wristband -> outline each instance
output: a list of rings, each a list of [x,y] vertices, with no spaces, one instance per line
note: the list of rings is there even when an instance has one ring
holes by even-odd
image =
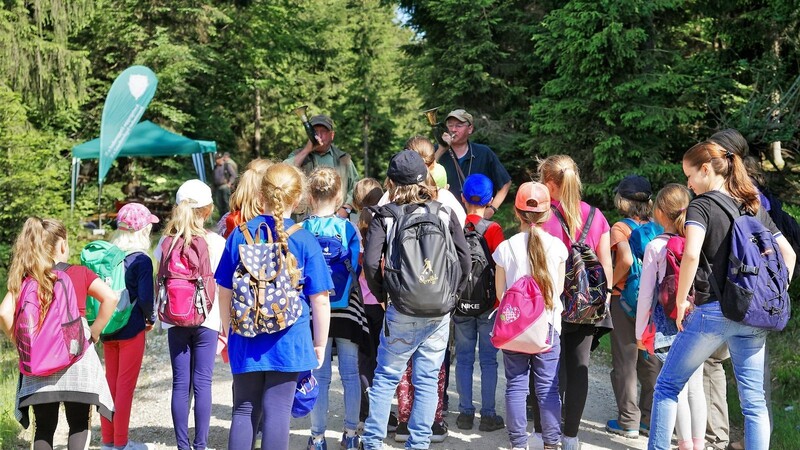
[[[497,212],[497,208],[493,205],[489,204],[491,205],[488,205],[488,208],[492,209],[495,214]]]

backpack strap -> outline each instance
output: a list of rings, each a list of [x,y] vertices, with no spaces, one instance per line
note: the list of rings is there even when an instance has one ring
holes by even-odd
[[[704,195],[711,200],[725,212],[731,220],[733,222],[737,218],[741,216],[746,214],[741,211],[740,207],[734,208],[729,202],[722,198],[727,196],[727,199],[735,201],[733,198],[726,195],[718,191],[710,191],[704,194]]]
[[[551,205],[551,209],[561,225],[563,230],[567,236],[571,244],[574,244],[575,242],[566,224],[566,221],[562,213],[558,209],[555,205]]]
[[[591,206],[589,214],[581,232],[578,242],[580,244],[584,244],[591,226],[596,210],[595,206]]]
[[[636,223],[633,219],[627,218],[620,220],[624,223],[633,231],[638,228],[642,226],[644,224],[640,224]]]
[[[478,222],[477,224],[472,224],[475,231],[479,233],[482,236],[484,236],[489,227],[495,222],[493,222],[484,218],[481,218]]]

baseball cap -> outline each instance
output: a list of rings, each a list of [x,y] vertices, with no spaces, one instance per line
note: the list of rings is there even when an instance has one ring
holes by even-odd
[[[155,223],[159,223],[159,218],[152,214],[147,207],[139,203],[127,203],[118,211],[116,219],[117,221],[117,228],[121,230],[138,231],[144,228],[149,224]]]
[[[428,173],[427,168],[421,156],[413,150],[403,150],[392,157],[387,170],[387,174],[388,178],[398,185],[411,185],[420,183],[426,180]]]
[[[193,179],[185,182],[181,185],[176,194],[176,203],[180,203],[185,200],[193,201],[192,208],[200,208],[209,205],[213,202],[211,190],[207,184],[198,179]]]
[[[327,128],[328,130],[333,131],[334,129],[334,122],[329,116],[325,115],[316,115],[311,118],[309,122],[312,126],[321,125]]]
[[[544,212],[550,209],[550,196],[548,188],[543,184],[535,182],[526,182],[519,186],[515,200],[515,207],[521,211],[536,212]]]
[[[465,201],[474,205],[484,206],[490,203],[493,196],[493,183],[486,175],[480,174],[471,174],[465,179],[462,191]]]
[[[466,122],[470,124],[470,125],[474,125],[473,118],[471,114],[467,112],[463,109],[457,109],[450,112],[445,119],[445,121],[450,118],[455,118],[461,122]]]
[[[436,163],[431,171],[431,174],[438,188],[446,188],[447,184],[447,174],[445,168],[440,163]]]
[[[650,182],[644,177],[637,175],[628,175],[622,179],[614,191],[624,198],[635,201],[645,201],[649,200],[652,194],[652,190]]]

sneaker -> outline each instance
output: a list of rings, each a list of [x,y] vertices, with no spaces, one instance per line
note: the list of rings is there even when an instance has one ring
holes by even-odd
[[[608,421],[605,428],[609,432],[615,434],[620,435],[627,438],[639,438],[639,430],[635,429],[626,429],[622,428],[617,420],[613,419]]]
[[[345,431],[343,435],[341,443],[341,448],[345,450],[357,450],[360,446],[360,437],[356,434],[348,437]]]
[[[581,446],[579,439],[576,437],[572,437],[562,436],[562,450],[580,450]]]
[[[649,436],[649,424],[642,422],[640,422],[639,431],[640,435]]]
[[[387,432],[389,433],[395,433],[398,426],[398,419],[395,413],[394,412],[390,412],[390,413],[387,426]]]
[[[446,422],[442,421],[441,423],[434,423],[432,427],[432,434],[430,439],[432,443],[439,443],[443,442],[446,438],[448,434],[448,428]]]
[[[254,450],[261,450],[262,446],[262,433],[260,432],[258,432],[256,436],[254,447]]]
[[[394,440],[397,442],[406,442],[410,437],[410,433],[408,429],[408,422],[399,422],[396,428]]]
[[[123,447],[119,450],[156,450],[155,444],[145,443],[141,443],[128,440],[130,441]]]
[[[456,423],[458,428],[464,430],[472,430],[474,423],[474,414],[469,414],[461,413],[457,416]]]
[[[480,421],[479,430],[488,432],[495,431],[501,429],[505,427],[504,422],[502,417],[498,415],[492,416],[482,416]]]
[[[313,437],[309,437],[307,445],[307,450],[327,450],[327,446],[326,441],[324,437],[321,441],[316,441]]]
[[[111,444],[101,444],[100,450],[115,450],[113,443]]]

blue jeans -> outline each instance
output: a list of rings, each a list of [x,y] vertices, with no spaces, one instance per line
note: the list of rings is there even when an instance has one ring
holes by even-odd
[[[528,441],[526,407],[526,399],[529,389],[529,378],[533,378],[540,423],[534,426],[542,430],[542,436],[545,444],[558,444],[561,440],[561,399],[559,393],[559,380],[558,375],[560,356],[561,352],[559,335],[555,332],[553,346],[549,351],[533,355],[503,350],[504,367],[507,381],[505,395],[508,432],[512,447],[528,448]]]
[[[313,436],[324,435],[327,428],[327,419],[329,399],[329,390],[332,374],[332,363],[331,358],[333,341],[336,340],[338,356],[339,372],[344,389],[344,429],[349,430],[356,430],[359,417],[361,390],[358,365],[358,345],[349,340],[341,338],[329,338],[327,342],[325,356],[322,367],[313,371],[320,388],[318,397],[311,414],[311,432]]]
[[[727,342],[729,348],[743,414],[745,418],[745,447],[749,450],[765,450],[769,448],[770,428],[764,390],[764,363],[766,331],[729,320],[723,316],[718,301],[696,306],[684,323],[684,331],[679,333],[671,347],[656,384],[648,449],[668,449],[676,419],[678,394],[691,376],[718,347]]]
[[[370,414],[366,422],[362,442],[365,450],[378,450],[383,448],[383,440],[386,436],[389,413],[393,396],[409,360],[413,363],[412,383],[415,389],[415,399],[408,425],[410,437],[406,443],[406,449],[427,449],[430,444],[431,427],[433,423],[438,399],[437,389],[438,375],[442,365],[449,336],[450,315],[433,318],[412,317],[400,313],[390,304],[387,309],[377,357],[377,366],[372,386],[369,390]]]
[[[459,412],[470,415],[475,413],[472,394],[473,382],[473,373],[475,358],[475,349],[477,344],[481,371],[480,383],[481,389],[481,416],[495,416],[495,393],[497,382],[497,349],[490,343],[490,335],[493,329],[494,317],[490,318],[493,309],[478,316],[453,316],[455,341],[456,365],[456,386],[459,397]]]

